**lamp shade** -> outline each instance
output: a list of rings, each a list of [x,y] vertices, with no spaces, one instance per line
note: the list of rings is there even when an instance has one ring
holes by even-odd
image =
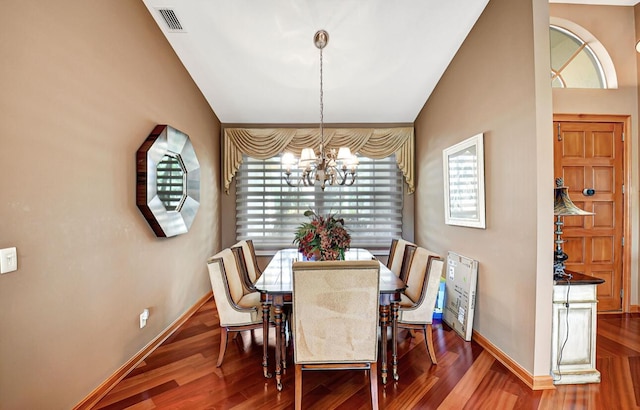
[[[337,158],[335,158],[339,161],[347,161],[351,159],[352,155],[350,149],[347,147],[340,147],[338,151]]]
[[[311,164],[315,162],[316,160],[316,156],[314,150],[311,148],[304,148],[301,153],[300,161],[300,165],[302,166],[306,166]]]
[[[555,188],[554,209],[554,215],[559,216],[581,215],[585,216],[590,215],[594,215],[594,213],[582,210],[573,203],[569,197],[568,192],[568,188],[565,186],[558,186]]]
[[[291,166],[296,164],[296,159],[294,155],[290,152],[286,152],[282,157],[281,161],[283,165],[287,166]]]
[[[351,172],[355,172],[355,170],[359,164],[359,160],[357,156],[353,155],[347,160],[345,160],[344,164],[349,168]]]

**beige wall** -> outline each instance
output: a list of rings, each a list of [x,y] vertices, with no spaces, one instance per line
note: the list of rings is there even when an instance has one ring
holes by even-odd
[[[605,90],[593,89],[553,89],[553,107],[554,113],[631,115],[631,174],[632,186],[626,190],[631,196],[631,220],[632,224],[631,257],[631,278],[630,301],[631,305],[638,305],[638,251],[639,247],[638,228],[639,205],[638,200],[638,84],[637,55],[635,47],[636,33],[634,7],[606,6],[593,6],[558,4],[551,4],[550,9],[550,17],[564,19],[576,24],[585,29],[601,42],[609,54],[615,67],[618,81],[618,88]]]
[[[640,2],[634,8],[634,23],[639,22],[638,24],[635,24],[634,38],[636,41],[640,40]],[[640,241],[640,237],[636,236],[639,231],[638,215],[640,214],[640,211],[636,211],[634,207],[634,221],[632,231],[634,235],[634,246],[638,247],[635,249],[640,249],[640,244],[635,243]],[[636,281],[632,284],[632,288],[636,291],[634,302],[631,304],[640,305],[640,274],[636,273],[635,277],[631,278]],[[639,256],[640,251],[636,251],[633,256],[631,265],[637,269]],[[636,143],[632,148],[634,154],[636,155],[634,163],[637,167],[638,162],[637,157],[640,144]],[[636,69],[636,79],[639,89],[640,87],[640,69]],[[640,53],[636,52],[636,67],[640,67]],[[638,110],[640,110],[640,92],[638,92],[637,102],[638,106]],[[635,178],[639,176],[638,171],[632,176]],[[635,185],[637,190],[638,183],[636,181]],[[637,142],[640,138],[636,137]],[[637,119],[635,122],[637,128]],[[640,112],[636,111],[639,116]],[[637,200],[633,203],[637,204]],[[636,205],[637,209],[640,205]]]
[[[0,100],[0,248],[17,246],[19,271],[0,276],[0,409],[68,409],[75,405],[210,290],[205,261],[220,247],[219,210],[219,122],[164,38],[142,2],[127,0],[97,1],[65,0],[56,2],[12,0],[3,2],[1,27]],[[167,239],[156,237],[135,205],[135,152],[157,123],[167,123],[190,135],[201,165],[201,205],[189,234]],[[144,307],[152,311],[147,327],[139,330],[138,316]]]
[[[417,175],[415,233],[417,243],[443,254],[451,250],[480,261],[474,329],[534,376],[548,376],[550,367],[553,226],[552,201],[553,186],[551,141],[544,139],[551,128],[551,93],[549,79],[548,4],[543,0],[523,1],[491,0],[465,41],[416,120]],[[478,229],[444,225],[442,149],[480,132],[485,134],[486,215],[487,229]]]

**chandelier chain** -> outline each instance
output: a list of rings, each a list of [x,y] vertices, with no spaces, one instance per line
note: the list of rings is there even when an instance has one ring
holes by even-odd
[[[323,113],[323,46],[320,49],[320,130],[321,136],[320,155],[324,156],[324,129],[323,122],[324,124]]]

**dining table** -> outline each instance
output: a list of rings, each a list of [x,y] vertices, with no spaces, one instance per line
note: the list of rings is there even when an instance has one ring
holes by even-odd
[[[282,373],[286,366],[286,336],[284,329],[283,313],[286,305],[290,305],[292,301],[292,266],[293,262],[306,260],[296,248],[278,250],[255,283],[255,289],[261,293],[261,300],[263,315],[263,368],[264,376],[268,378],[272,377],[268,370],[268,356],[267,352],[270,311],[273,306],[273,319],[275,323],[276,338],[275,359],[275,377],[277,389],[282,391]],[[379,319],[381,332],[380,365],[382,382],[386,385],[388,372],[387,357],[387,332],[390,325],[392,330],[392,369],[394,381],[399,379],[396,341],[397,333],[398,308],[402,292],[406,289],[406,284],[384,265],[380,261],[379,298]],[[376,260],[375,256],[367,249],[359,248],[350,248],[345,253],[344,260]]]

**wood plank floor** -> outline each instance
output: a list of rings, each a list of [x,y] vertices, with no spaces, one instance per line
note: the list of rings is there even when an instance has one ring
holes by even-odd
[[[379,386],[380,409],[550,409],[600,409],[613,410],[640,409],[640,314],[602,315],[598,317],[597,367],[603,375],[601,384],[558,386],[555,390],[532,391],[475,342],[465,342],[446,325],[434,324],[434,340],[438,365],[431,364],[421,335],[411,339],[405,331],[399,332],[400,380]],[[284,390],[278,393],[273,379],[264,379],[261,368],[262,342],[261,332],[244,332],[234,340],[230,340],[222,367],[215,366],[219,349],[220,327],[214,302],[210,299],[179,329],[103,398],[94,409],[293,409],[294,391],[293,368],[283,376]],[[352,371],[326,372],[305,372],[303,378],[303,407],[307,409],[368,409],[370,401],[366,372]],[[274,340],[268,340],[272,360]]]

